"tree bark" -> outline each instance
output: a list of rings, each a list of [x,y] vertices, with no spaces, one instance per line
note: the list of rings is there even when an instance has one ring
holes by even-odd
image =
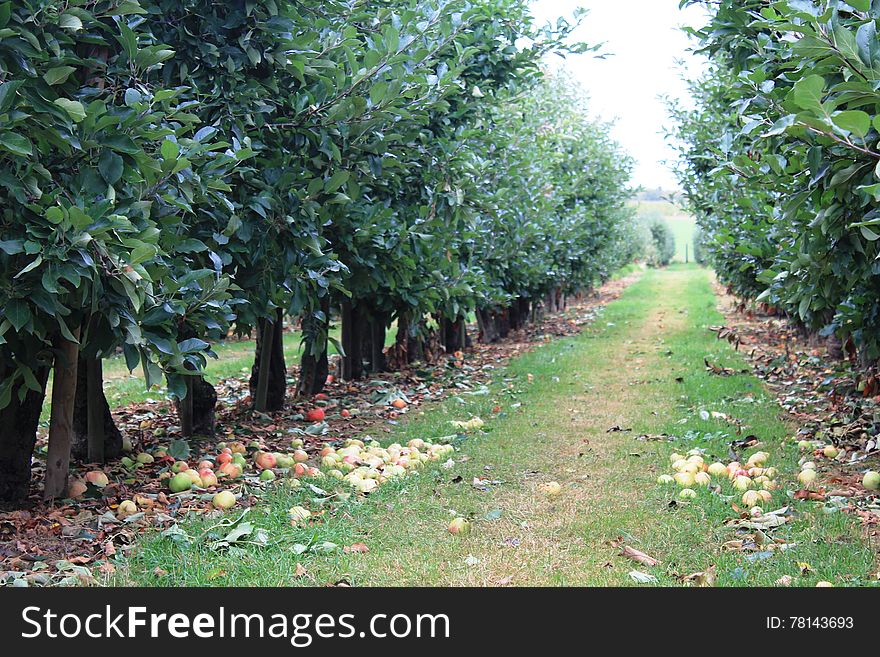
[[[443,342],[447,353],[452,353],[462,350],[466,347],[466,333],[465,320],[460,317],[454,321],[444,318],[441,323]]]
[[[43,367],[34,372],[41,391],[28,390],[23,400],[19,400],[17,390],[14,390],[9,405],[0,410],[0,501],[17,502],[27,497],[31,478],[31,462],[36,439],[36,434],[42,409],[49,372],[49,367]],[[0,381],[9,375],[11,368],[0,363]]]
[[[181,432],[184,437],[190,437],[194,436],[193,419],[194,406],[193,401],[193,376],[186,376],[184,379],[186,392],[183,399],[178,399],[176,404],[181,426]]]
[[[489,344],[497,342],[499,338],[495,316],[494,312],[488,309],[477,309],[476,313],[479,327],[479,341],[485,344]]]
[[[284,355],[284,346],[283,311],[278,308],[275,321],[260,320],[258,325],[256,351],[250,379],[250,391],[256,410],[275,412],[283,409],[286,397],[287,377],[287,370]],[[261,410],[257,405],[260,376],[267,371],[265,406]],[[268,367],[264,369],[263,359],[268,351]],[[266,332],[266,324],[271,324],[271,340]],[[265,349],[265,345],[270,345],[270,349]]]
[[[369,322],[369,351],[368,349],[370,370],[373,373],[378,373],[386,371],[387,367],[384,351],[386,332],[386,317],[374,315]]]
[[[316,330],[315,323],[320,321],[310,316],[303,318],[302,323],[303,333],[307,335],[312,334],[323,334],[323,344],[316,345],[306,342],[301,361],[301,368],[296,390],[296,396],[309,396],[317,394],[323,391],[329,370],[326,335],[326,326],[321,331]],[[325,297],[321,303],[322,310],[329,321],[329,297]],[[315,347],[317,347],[318,355],[314,355]]]
[[[47,459],[43,498],[49,500],[64,497],[67,493],[70,457],[73,440],[73,414],[76,391],[79,343],[60,338],[55,343],[56,352],[53,376],[53,384]],[[79,327],[75,328],[74,337],[78,339]]]
[[[342,359],[342,367],[341,374],[343,380],[353,380],[362,378],[364,373],[362,352],[364,319],[362,309],[347,299],[341,303],[341,328],[342,346],[345,353]]]
[[[257,412],[267,412],[267,402],[271,365],[272,345],[274,334],[274,322],[265,318],[261,322],[262,326],[258,336],[259,350],[258,359],[254,358],[257,369],[257,378],[256,393],[254,397],[254,407]]]
[[[74,440],[72,452],[74,457],[80,460],[100,463],[117,458],[122,454],[123,437],[114,420],[103,389],[102,362],[100,358],[88,358],[81,355],[77,370],[77,385],[73,420]],[[102,446],[102,455],[97,445],[100,439]]]

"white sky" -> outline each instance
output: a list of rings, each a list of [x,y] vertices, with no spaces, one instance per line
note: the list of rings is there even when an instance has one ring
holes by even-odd
[[[633,183],[648,188],[674,189],[677,185],[673,174],[663,162],[675,158],[675,153],[666,143],[661,129],[670,123],[665,106],[659,96],[667,95],[689,105],[688,92],[681,78],[681,71],[687,69],[691,77],[701,70],[702,58],[687,51],[693,42],[679,28],[683,25],[702,26],[704,22],[701,8],[679,9],[679,0],[630,0],[626,2],[607,0],[533,0],[533,12],[539,24],[564,16],[569,17],[578,6],[590,10],[574,37],[591,44],[605,43],[602,52],[609,55],[604,59],[597,59],[591,54],[566,57],[562,64],[580,81],[590,97],[592,112],[606,120],[617,120],[612,135],[637,161]]]

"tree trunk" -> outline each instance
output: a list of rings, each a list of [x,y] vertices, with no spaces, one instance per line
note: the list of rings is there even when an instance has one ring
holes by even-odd
[[[194,435],[193,422],[193,413],[194,409],[193,398],[193,376],[186,376],[184,379],[186,391],[184,399],[178,399],[176,404],[181,426],[181,432],[184,437],[191,437]]]
[[[509,310],[505,308],[500,311],[501,312],[495,314],[495,319],[497,327],[497,332],[500,338],[504,339],[508,337],[510,330]]]
[[[250,392],[256,410],[275,412],[283,409],[286,397],[287,377],[287,370],[284,355],[284,346],[283,311],[278,308],[275,321],[260,320],[258,325],[256,351],[250,379]],[[261,409],[257,405],[260,378],[263,372],[267,372],[266,380],[265,406]],[[266,324],[271,324],[271,340],[266,330]],[[263,360],[268,351],[268,367],[264,367]],[[263,350],[266,343],[272,347],[267,350]]]
[[[320,331],[314,324],[320,321],[308,315],[302,319],[302,327],[304,335],[323,335],[323,344],[316,345],[306,342],[301,361],[301,369],[296,391],[297,396],[309,396],[317,394],[323,391],[329,370],[326,335],[326,327],[321,327]],[[325,316],[329,321],[329,297],[325,297],[320,304]],[[314,355],[314,351],[318,351],[318,356]]]
[[[378,373],[386,371],[387,367],[385,360],[384,348],[386,333],[386,317],[374,315],[369,323],[369,357],[370,371],[373,373]]]
[[[70,458],[73,439],[73,414],[76,391],[79,347],[79,343],[60,338],[55,343],[56,350],[53,377],[53,384],[47,458],[43,498],[49,500],[64,497],[67,493]],[[79,327],[75,328],[74,337],[78,339]]]
[[[466,347],[466,330],[464,318],[459,317],[454,321],[444,318],[441,322],[443,343],[447,353],[452,353],[462,350]]]
[[[13,390],[11,401],[7,406],[0,410],[0,501],[17,502],[27,497],[31,478],[31,463],[39,420],[45,396],[45,388],[49,373],[49,368],[45,367],[33,372],[42,392],[28,390],[23,400],[19,400],[17,390]],[[0,380],[5,379],[11,369],[0,364]]]
[[[258,358],[254,358],[257,369],[257,380],[256,393],[253,398],[255,411],[262,412],[267,412],[267,400],[271,367],[272,345],[274,334],[274,322],[264,317],[260,322],[262,326],[258,334],[259,352]]]
[[[201,376],[186,376],[187,395],[184,400],[175,399],[174,404],[180,418],[182,435],[188,438],[194,436],[202,436],[213,437],[216,432],[216,409],[217,397],[215,388]]]
[[[485,344],[489,344],[497,342],[499,338],[494,312],[488,309],[483,308],[476,311],[479,329],[479,341]]]
[[[407,323],[404,327],[407,344],[407,357],[408,363],[426,360],[423,335],[421,330],[414,336],[410,330],[412,323]]]
[[[362,378],[364,372],[362,351],[364,319],[362,309],[347,299],[341,303],[341,333],[343,350],[341,375],[343,380],[353,380]]]
[[[98,358],[89,358],[80,356],[77,372],[77,385],[73,420],[74,440],[72,452],[74,457],[83,461],[100,463],[117,458],[122,454],[123,437],[114,420],[103,389],[102,360]]]

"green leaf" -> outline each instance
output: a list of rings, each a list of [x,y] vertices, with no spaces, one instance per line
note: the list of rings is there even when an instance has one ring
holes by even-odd
[[[0,133],[0,148],[17,155],[26,157],[31,155],[33,151],[31,142],[23,135],[17,133],[8,132],[4,133]]]
[[[792,98],[795,104],[805,110],[821,110],[821,104],[825,88],[825,81],[823,77],[818,75],[809,75],[797,82],[792,89]]]
[[[110,150],[104,150],[99,161],[98,166],[99,171],[102,177],[108,185],[113,185],[121,178],[124,168],[124,163],[122,157],[116,153]]]
[[[176,142],[166,139],[161,143],[160,151],[162,158],[166,160],[176,160],[180,151],[180,147]]]
[[[871,0],[846,0],[846,3],[858,11],[867,12],[870,10]]]
[[[350,176],[350,172],[343,170],[335,173],[325,185],[325,192],[332,193],[339,189],[344,184],[347,182]]]
[[[871,118],[867,113],[857,110],[839,112],[832,116],[832,120],[839,128],[852,133],[861,138],[866,136],[871,127]]]
[[[86,118],[86,112],[83,106],[80,102],[64,98],[59,98],[54,101],[55,104],[64,109],[75,122],[79,122]]]
[[[25,324],[31,319],[31,312],[27,304],[21,300],[17,299],[11,299],[6,305],[4,312],[5,316],[10,322],[16,331],[20,331]]]
[[[0,114],[4,113],[11,109],[16,99],[16,90],[23,84],[24,80],[13,80],[0,84]]]
[[[76,69],[71,66],[58,66],[60,67],[55,67],[49,70],[42,76],[48,85],[56,85],[65,82],[68,78]]]
[[[0,240],[0,249],[9,255],[15,255],[24,252],[23,240]]]
[[[872,242],[880,239],[880,235],[872,230],[866,226],[861,226],[860,229],[862,236],[867,240]]]
[[[61,27],[75,32],[83,29],[83,24],[80,18],[70,13],[64,13],[59,18],[59,26]]]

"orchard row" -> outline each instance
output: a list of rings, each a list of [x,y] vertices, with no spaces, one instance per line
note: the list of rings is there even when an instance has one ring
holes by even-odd
[[[758,300],[788,315],[812,334],[828,338],[835,351],[866,367],[880,358],[880,148],[880,40],[877,33],[880,3],[863,0],[702,1],[684,0],[683,5],[705,4],[711,20],[704,28],[694,31],[710,61],[709,71],[691,86],[698,105],[695,110],[672,109],[678,125],[673,133],[684,156],[679,178],[689,205],[702,229],[698,253],[710,259],[722,281],[745,299]]]
[[[36,432],[50,375],[52,387],[45,498],[65,496],[71,454],[97,463],[118,455],[122,444],[102,389],[102,360],[122,352],[130,369],[141,368],[148,386],[163,384],[174,399],[183,435],[212,434],[216,393],[203,376],[216,343],[232,333],[257,335],[250,394],[256,411],[277,411],[285,405],[286,371],[282,347],[283,323],[301,327],[304,346],[296,394],[318,394],[328,376],[328,333],[333,321],[341,322],[342,377],[352,379],[466,346],[465,320],[475,313],[483,340],[495,341],[539,312],[555,311],[567,295],[591,288],[638,254],[641,242],[628,206],[630,161],[607,136],[607,126],[588,120],[582,92],[571,81],[544,71],[546,57],[590,49],[568,41],[573,25],[535,26],[526,0],[235,0],[219,3],[206,0],[32,0],[0,4],[0,499],[19,499],[28,493]],[[386,331],[397,324],[396,343],[384,350]]]

